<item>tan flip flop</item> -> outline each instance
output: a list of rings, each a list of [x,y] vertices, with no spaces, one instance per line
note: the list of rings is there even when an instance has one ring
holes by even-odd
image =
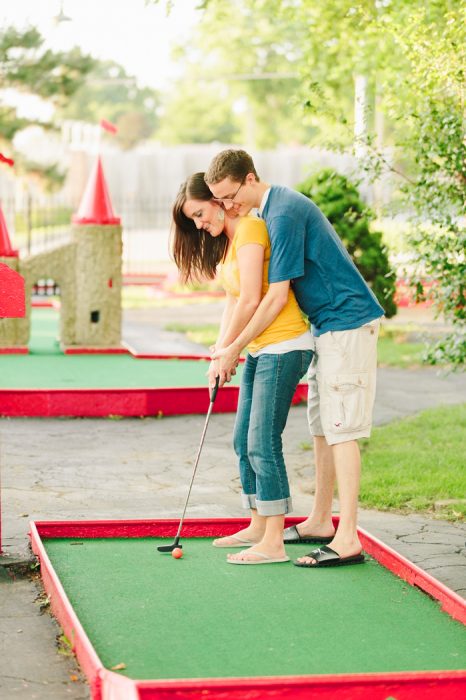
[[[216,544],[215,542],[211,542],[214,547],[223,548],[244,548],[258,543],[244,538],[242,538],[236,535],[231,535],[219,539],[225,539],[234,540],[234,543],[230,544]]]
[[[291,560],[288,556],[277,558],[272,557],[264,553],[256,551],[251,554],[261,558],[258,560],[237,560],[227,559],[227,563],[233,564],[244,565],[257,565],[277,563],[287,562]]]

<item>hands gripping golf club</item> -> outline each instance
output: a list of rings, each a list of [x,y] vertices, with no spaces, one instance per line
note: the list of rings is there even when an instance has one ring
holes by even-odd
[[[179,545],[182,527],[190,496],[196,472],[208,425],[219,386],[219,376],[217,376],[215,385],[210,396],[210,402],[201,439],[190,482],[188,492],[179,525],[178,530],[173,543],[169,545],[162,545],[157,547],[159,552],[171,552],[178,547],[182,548],[182,545]]]

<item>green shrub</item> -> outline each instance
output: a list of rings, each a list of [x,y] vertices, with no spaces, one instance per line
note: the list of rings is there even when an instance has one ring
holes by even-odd
[[[387,318],[394,316],[397,309],[393,298],[395,291],[395,275],[389,264],[387,254],[382,242],[382,233],[370,231],[369,225],[374,216],[361,199],[357,189],[346,177],[330,169],[326,169],[301,182],[296,189],[309,198],[319,207],[334,227],[361,274],[371,288],[384,310]]]

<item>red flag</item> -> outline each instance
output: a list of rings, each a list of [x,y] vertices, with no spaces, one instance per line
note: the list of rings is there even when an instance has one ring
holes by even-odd
[[[14,160],[8,158],[1,153],[0,154],[0,161],[5,163],[11,167],[14,165]]]
[[[108,132],[112,134],[116,134],[118,130],[117,126],[109,121],[105,119],[100,119],[100,124],[101,128]]]

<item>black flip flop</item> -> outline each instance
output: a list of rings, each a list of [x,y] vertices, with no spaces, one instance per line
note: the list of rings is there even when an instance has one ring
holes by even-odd
[[[291,526],[284,530],[283,538],[284,544],[295,544],[308,543],[312,544],[325,543],[331,542],[335,536],[326,537],[315,535],[309,535],[301,536],[298,531],[296,526]]]
[[[315,550],[304,556],[312,557],[316,563],[307,563],[296,561],[292,562],[296,567],[310,568],[314,568],[331,567],[362,563],[366,560],[363,554],[354,555],[349,557],[340,557],[340,555],[328,546],[324,546]]]

